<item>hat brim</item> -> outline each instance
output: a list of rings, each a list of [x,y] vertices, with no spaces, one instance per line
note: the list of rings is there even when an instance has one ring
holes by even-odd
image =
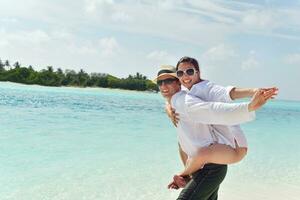
[[[165,76],[171,76],[178,79],[177,75],[175,74],[177,73],[163,73],[161,74],[151,81],[154,81],[152,82],[157,83],[157,80],[162,77]]]

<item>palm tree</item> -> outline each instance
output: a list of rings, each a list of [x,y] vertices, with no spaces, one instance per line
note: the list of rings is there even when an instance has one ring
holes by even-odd
[[[8,60],[5,61],[5,66],[10,67],[10,64]]]
[[[21,65],[18,61],[16,62],[15,62],[13,66],[16,68],[20,68],[20,64]]]
[[[81,68],[78,74],[79,84],[80,86],[84,86],[84,88],[89,80],[89,75],[82,69]]]
[[[53,72],[53,67],[51,66],[47,66],[48,73],[49,72]]]
[[[62,75],[63,73],[62,69],[61,68],[57,68],[57,74]]]
[[[4,71],[5,70],[4,66],[5,66],[0,58],[0,71]]]

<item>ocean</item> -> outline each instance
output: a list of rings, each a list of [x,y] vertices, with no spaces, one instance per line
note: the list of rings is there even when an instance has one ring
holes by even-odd
[[[176,199],[180,191],[168,190],[167,186],[175,173],[179,172],[182,168],[178,152],[176,130],[164,112],[164,100],[159,94],[151,93],[99,88],[77,88],[32,86],[6,82],[0,82],[0,200],[167,200]],[[226,200],[251,200],[255,199],[274,200],[300,200],[300,102],[294,101],[273,100],[257,113],[255,121],[241,125],[249,142],[249,153],[243,161],[229,166],[227,175],[220,188],[219,199]]]

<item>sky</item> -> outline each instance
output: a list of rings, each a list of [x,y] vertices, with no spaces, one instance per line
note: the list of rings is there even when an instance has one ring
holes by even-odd
[[[219,0],[121,0],[28,0],[24,1],[10,0],[0,0],[0,58],[12,62],[18,61],[24,66],[32,65],[34,69],[39,70],[51,66],[57,68],[78,70],[82,69],[87,72],[107,73],[121,78],[139,72],[151,79],[155,77],[159,65],[164,64],[176,65],[177,61],[184,56],[190,56],[196,58],[200,63],[201,77],[222,85],[233,85],[239,87],[263,87],[276,86],[280,89],[278,99],[300,100],[300,92],[298,80],[300,80],[300,0],[295,1]]]

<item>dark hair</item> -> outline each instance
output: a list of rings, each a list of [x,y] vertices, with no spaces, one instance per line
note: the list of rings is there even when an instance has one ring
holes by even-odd
[[[198,72],[199,70],[199,65],[197,60],[191,57],[185,56],[181,58],[178,62],[176,66],[176,70],[178,70],[178,66],[182,63],[189,63],[193,65]]]

